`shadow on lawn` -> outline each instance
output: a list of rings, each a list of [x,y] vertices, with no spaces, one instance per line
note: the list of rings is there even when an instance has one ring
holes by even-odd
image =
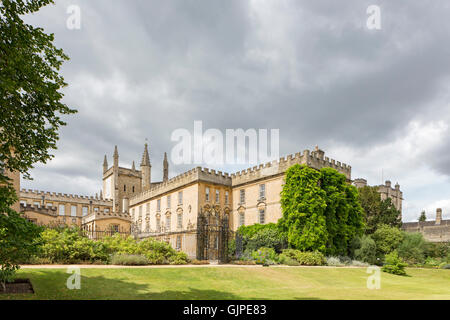
[[[244,297],[230,292],[211,289],[202,289],[190,287],[161,291],[161,288],[154,288],[151,283],[141,283],[125,278],[110,278],[102,276],[85,276],[81,275],[81,288],[71,290],[66,287],[66,282],[70,275],[64,272],[53,270],[50,272],[47,270],[38,272],[31,274],[26,274],[20,275],[30,278],[35,290],[35,294],[0,296],[0,299],[16,299],[69,300],[219,300],[264,299],[264,297]],[[317,300],[319,298],[311,297],[291,297],[294,299]],[[168,290],[176,280],[171,281],[167,280],[167,286]]]

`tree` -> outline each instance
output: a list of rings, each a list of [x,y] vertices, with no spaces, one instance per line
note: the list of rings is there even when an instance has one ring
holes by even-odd
[[[399,228],[401,227],[401,218],[400,211],[396,209],[390,198],[382,200],[377,187],[367,186],[358,189],[360,202],[365,214],[366,234],[373,234],[381,224]]]
[[[347,183],[346,176],[331,168],[324,168],[320,170],[321,176],[321,187],[326,193],[325,197],[326,201],[325,215],[327,228],[329,234],[326,252],[329,255],[348,255],[349,243],[354,237],[361,235],[364,228],[364,213],[359,201],[357,188]]]
[[[419,222],[423,222],[426,221],[427,217],[426,219],[426,214],[424,209],[421,213],[421,214],[418,220]]]
[[[281,204],[284,216],[279,220],[280,229],[287,233],[288,243],[291,247],[305,251],[312,251],[317,250],[327,254],[340,254],[344,255],[348,253],[350,241],[364,231],[363,211],[360,205],[356,188],[348,184],[344,175],[331,168],[324,168],[318,171],[309,167],[296,164],[287,170],[285,183],[281,195]]]
[[[64,60],[68,59],[64,52],[53,45],[54,35],[44,33],[42,28],[34,27],[25,23],[20,16],[37,12],[40,8],[54,2],[51,0],[30,0],[24,1],[2,0],[0,4],[0,102],[2,109],[0,116],[0,162],[3,168],[12,172],[17,171],[23,174],[25,178],[30,178],[29,169],[33,168],[33,164],[39,162],[45,163],[54,156],[50,154],[50,149],[56,149],[59,127],[66,124],[60,117],[64,114],[70,114],[76,112],[61,102],[63,95],[60,90],[67,85],[62,76],[58,72]],[[10,182],[4,173],[0,171],[0,183]]]
[[[22,19],[23,15],[37,12],[40,8],[54,2],[50,0],[27,0],[23,1],[3,0],[0,4],[0,102],[2,110],[0,115],[0,258],[2,283],[11,280],[19,262],[33,251],[35,241],[40,229],[9,208],[18,199],[6,172],[21,172],[25,178],[31,178],[29,172],[35,162],[44,163],[53,157],[49,151],[56,148],[59,127],[65,125],[60,116],[76,112],[61,102],[63,95],[60,91],[66,84],[58,72],[64,60],[68,59],[64,52],[53,45],[54,35],[44,33],[43,29],[26,24]]]
[[[309,167],[296,164],[288,169],[286,173],[286,180],[281,193],[281,203],[283,215],[279,222],[281,230],[287,234],[288,244],[292,247],[304,251],[325,251],[328,240],[328,234],[325,215],[326,204],[325,193],[320,187],[320,172]]]
[[[377,256],[381,258],[385,255],[390,253],[398,248],[404,238],[404,233],[398,228],[386,225],[380,225],[376,231],[371,235],[376,244],[377,250]]]

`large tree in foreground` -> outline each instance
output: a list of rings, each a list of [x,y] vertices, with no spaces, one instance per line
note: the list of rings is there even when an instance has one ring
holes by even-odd
[[[358,199],[356,188],[348,184],[345,177],[334,169],[326,168],[318,171],[309,167],[296,164],[287,170],[285,183],[281,195],[281,203],[283,216],[279,221],[280,229],[286,232],[289,245],[300,250],[318,250],[327,254],[347,254],[350,240],[362,233],[364,228],[363,212]]]
[[[49,152],[56,147],[59,127],[66,124],[61,119],[61,115],[75,112],[61,101],[63,96],[61,89],[66,86],[63,77],[58,73],[63,61],[69,59],[62,50],[55,47],[53,43],[54,35],[44,33],[43,29],[26,24],[22,19],[23,15],[34,13],[44,6],[54,1],[50,0],[24,0],[20,1],[2,0],[0,4],[0,103],[2,112],[0,114],[0,165],[5,169],[22,173],[25,178],[29,178],[29,171],[37,161],[44,163],[53,157]],[[0,171],[0,183],[4,183],[7,179],[4,173]]]
[[[19,263],[34,251],[36,245],[35,240],[40,230],[11,209],[11,205],[18,199],[6,172],[21,172],[25,178],[30,178],[29,171],[37,161],[44,163],[52,158],[51,150],[56,148],[59,127],[66,124],[60,119],[61,115],[75,113],[61,101],[63,96],[61,90],[66,84],[58,72],[64,60],[69,58],[59,49],[53,45],[54,35],[43,33],[43,29],[26,24],[22,19],[23,15],[34,13],[44,6],[54,1],[48,0],[1,0],[0,6],[0,162],[0,283],[11,281]]]
[[[379,192],[377,186],[364,186],[358,190],[361,205],[365,212],[366,234],[372,234],[382,225],[386,225],[399,228],[401,227],[401,218],[400,211],[396,209],[391,199],[389,198],[382,200]]]

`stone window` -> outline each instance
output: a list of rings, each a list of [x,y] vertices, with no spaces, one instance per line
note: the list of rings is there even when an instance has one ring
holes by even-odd
[[[259,212],[259,222],[260,224],[264,224],[265,222],[265,209],[260,209]]]
[[[170,208],[171,206],[171,195],[168,195],[167,198],[167,208]]]
[[[157,217],[156,220],[156,228],[157,232],[161,232],[161,221],[160,217]]]
[[[183,202],[183,192],[181,191],[179,192],[178,193],[178,203],[180,206]]]
[[[239,226],[241,226],[245,225],[245,212],[244,214],[243,212],[239,214]]]
[[[134,194],[135,190],[135,186],[132,186],[132,191]]]
[[[65,206],[64,204],[60,204],[58,208],[59,214],[59,215],[64,216],[65,214]]]
[[[182,213],[178,213],[177,216],[177,227],[181,229],[182,227]]]
[[[246,190],[242,189],[240,191],[240,204],[245,204],[245,191]]]
[[[27,204],[27,202],[25,201],[20,201],[20,204],[24,206],[28,205]]]
[[[147,203],[146,206],[146,215],[149,215],[150,213],[150,203]]]
[[[260,199],[265,199],[265,184],[261,184],[260,186],[259,184],[259,195]]]
[[[229,202],[229,192],[227,191],[225,191],[225,204],[228,204]]]
[[[161,209],[161,199],[158,199],[157,202],[157,211],[160,211]]]
[[[143,205],[139,206],[139,218],[141,218],[142,214],[142,206]]]
[[[88,207],[84,206],[82,208],[82,215],[85,216],[88,214]]]
[[[53,204],[51,203],[47,203],[46,206],[48,208],[52,208],[53,206]]]
[[[150,230],[150,225],[149,221],[146,221],[146,223],[145,232],[149,232]]]
[[[181,250],[181,235],[178,235],[176,239],[176,248],[177,250]]]
[[[126,192],[126,185],[124,185],[124,192]]]
[[[94,212],[99,212],[99,208],[98,207],[94,207]]]
[[[169,232],[171,229],[171,215],[169,214],[167,215],[166,216],[166,227],[165,225],[166,232]]]
[[[219,203],[220,195],[220,191],[218,190],[216,190],[215,198],[215,202],[218,203]]]
[[[209,201],[210,188],[208,187],[206,187],[205,192],[205,200],[208,201]]]
[[[39,208],[40,206],[40,202],[36,201],[33,203],[34,206]]]
[[[104,211],[105,213],[109,213],[110,212],[109,208],[105,208]]]
[[[71,215],[72,217],[76,217],[77,215],[77,207],[76,205],[72,205],[71,208]]]

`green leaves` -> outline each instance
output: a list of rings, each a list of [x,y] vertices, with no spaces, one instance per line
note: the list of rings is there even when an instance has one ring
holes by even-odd
[[[65,125],[60,115],[76,113],[62,102],[63,94],[60,90],[67,85],[58,72],[63,62],[68,59],[64,52],[53,45],[54,35],[44,33],[42,28],[34,27],[23,22],[21,15],[38,11],[41,7],[54,2],[50,0],[39,0],[17,1],[3,0],[0,5],[0,103],[2,110],[0,117],[0,159],[9,171],[18,171],[24,174],[25,178],[29,178],[28,170],[37,162],[45,162],[53,157],[48,151],[56,148],[59,127]]]
[[[281,229],[287,233],[288,242],[291,247],[304,251],[313,251],[317,250],[329,254],[340,254],[344,255],[348,252],[349,242],[356,236],[361,234],[364,227],[363,216],[363,211],[359,202],[356,188],[348,184],[345,176],[330,168],[325,168],[319,171],[306,166],[302,166],[297,164],[288,169],[286,173],[286,181],[281,194],[281,203],[283,215],[279,222]]]

